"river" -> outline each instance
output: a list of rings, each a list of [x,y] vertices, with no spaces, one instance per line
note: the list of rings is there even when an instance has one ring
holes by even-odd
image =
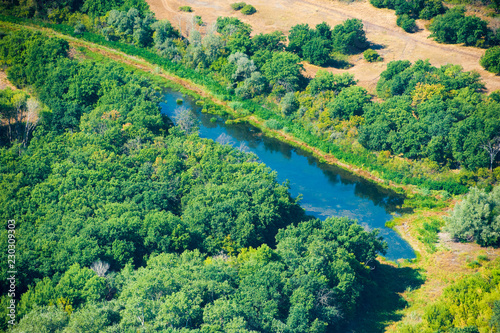
[[[165,102],[160,103],[162,113],[173,119],[178,105],[175,100],[184,99],[183,105],[191,110],[199,122],[199,137],[207,138],[251,152],[258,156],[260,161],[277,172],[277,178],[279,182],[289,181],[290,191],[293,197],[302,196],[300,204],[307,213],[321,219],[325,219],[330,216],[345,216],[357,220],[364,227],[369,230],[376,228],[380,229],[380,234],[388,244],[388,250],[385,257],[390,260],[415,258],[415,253],[409,244],[405,241],[392,229],[385,227],[385,222],[393,218],[393,214],[397,214],[397,206],[403,204],[403,197],[391,191],[378,186],[362,178],[333,165],[322,163],[309,153],[273,138],[266,137],[259,129],[247,124],[236,124],[226,125],[223,118],[218,117],[216,122],[210,121],[215,116],[201,113],[200,107],[196,105],[194,100],[175,91],[167,90],[162,98]]]

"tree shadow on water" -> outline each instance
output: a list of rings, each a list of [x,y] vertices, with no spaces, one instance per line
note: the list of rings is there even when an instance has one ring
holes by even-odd
[[[365,292],[360,302],[360,306],[355,317],[356,318],[349,326],[347,332],[356,333],[372,333],[385,332],[386,327],[392,322],[402,320],[401,310],[408,306],[408,302],[399,294],[405,291],[419,288],[426,281],[420,270],[408,267],[397,267],[387,264],[381,264],[380,262],[372,272],[372,279],[375,283],[366,287]]]

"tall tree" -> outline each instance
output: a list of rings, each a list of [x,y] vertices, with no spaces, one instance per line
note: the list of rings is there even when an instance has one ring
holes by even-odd
[[[300,63],[300,59],[297,55],[287,52],[277,52],[272,55],[272,59],[263,65],[262,69],[265,76],[273,86],[282,86],[287,91],[294,91],[298,89],[300,80],[301,80],[303,67]]]

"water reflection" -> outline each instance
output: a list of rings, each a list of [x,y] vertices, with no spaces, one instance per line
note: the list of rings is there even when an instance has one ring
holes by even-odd
[[[411,247],[392,230],[385,227],[385,222],[393,218],[391,214],[397,212],[397,207],[403,203],[403,198],[388,190],[381,188],[366,180],[336,166],[320,162],[309,153],[296,148],[273,138],[269,138],[263,135],[260,130],[246,124],[240,124],[226,125],[220,117],[216,123],[210,120],[215,116],[200,113],[197,105],[190,99],[177,92],[167,91],[164,96],[165,103],[161,104],[162,112],[171,117],[175,114],[175,110],[178,106],[176,100],[183,97],[185,106],[191,108],[200,122],[200,136],[202,137],[229,143],[235,147],[246,146],[249,151],[257,155],[259,159],[269,167],[277,172],[279,182],[289,180],[291,194],[295,197],[302,194],[301,205],[309,214],[322,219],[332,216],[346,216],[357,220],[367,229],[380,228],[380,233],[389,244],[389,249],[386,257],[392,260],[403,258],[414,258],[415,254]]]

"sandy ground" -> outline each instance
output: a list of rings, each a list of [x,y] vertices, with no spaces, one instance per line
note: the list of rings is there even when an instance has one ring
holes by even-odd
[[[413,34],[406,33],[396,25],[396,17],[393,10],[375,8],[366,0],[362,0],[349,3],[337,1],[321,0],[276,0],[272,1],[254,0],[250,2],[259,11],[249,17],[232,10],[230,6],[236,0],[146,0],[158,19],[168,19],[184,33],[192,28],[194,15],[200,15],[206,26],[199,28],[203,32],[214,22],[218,16],[232,16],[252,25],[255,33],[268,32],[279,30],[286,34],[293,25],[300,23],[308,23],[311,27],[324,21],[333,26],[341,23],[345,20],[351,18],[362,19],[368,39],[383,58],[383,62],[369,63],[364,60],[362,55],[353,55],[349,60],[354,66],[346,71],[328,67],[329,71],[339,73],[347,71],[354,74],[360,85],[373,92],[380,74],[386,67],[387,62],[394,60],[409,60],[413,62],[419,59],[428,59],[433,66],[441,66],[449,63],[462,65],[464,69],[468,71],[475,70],[481,74],[489,92],[500,89],[500,77],[485,71],[479,64],[479,59],[485,53],[483,49],[454,45],[440,44],[428,38],[430,32],[423,28],[427,21],[417,21],[420,30]],[[319,68],[313,65],[305,64],[306,75],[313,76]],[[193,13],[180,12],[178,8],[185,5],[193,7]]]
[[[7,74],[4,71],[0,70],[0,90],[3,90],[7,88],[11,88],[12,90],[16,90],[17,88],[13,85],[10,82],[7,78]]]

